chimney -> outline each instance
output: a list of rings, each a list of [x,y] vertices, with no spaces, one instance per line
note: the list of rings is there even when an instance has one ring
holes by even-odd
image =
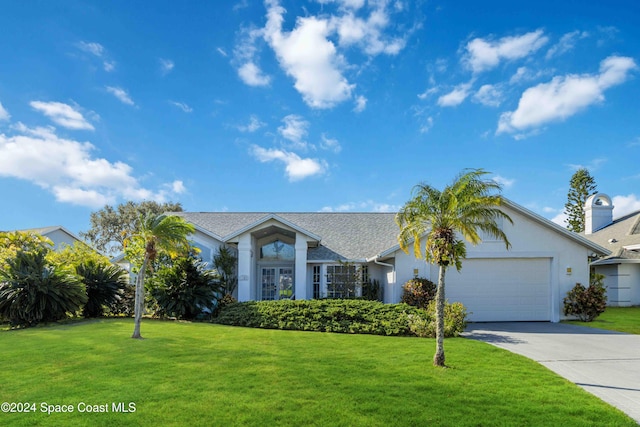
[[[584,208],[585,216],[585,234],[591,234],[609,225],[613,222],[613,209],[614,207],[609,196],[602,193],[598,193],[587,198]]]

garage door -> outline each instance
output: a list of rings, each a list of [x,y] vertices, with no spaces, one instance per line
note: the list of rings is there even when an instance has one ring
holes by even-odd
[[[468,317],[472,321],[550,321],[550,276],[551,260],[547,258],[520,258],[516,259],[464,259],[460,274],[454,268],[447,271],[445,294],[448,300],[462,302],[472,314]]]

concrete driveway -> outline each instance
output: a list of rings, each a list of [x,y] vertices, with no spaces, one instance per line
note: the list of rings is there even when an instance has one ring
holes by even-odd
[[[541,364],[629,415],[640,424],[640,336],[559,323],[535,322],[506,322],[502,323],[473,323],[468,326],[464,336],[482,341],[524,356]]]

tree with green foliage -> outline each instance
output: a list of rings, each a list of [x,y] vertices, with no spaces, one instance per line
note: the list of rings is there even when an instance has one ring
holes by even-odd
[[[125,253],[129,261],[135,264],[139,254],[143,254],[136,280],[136,287],[134,311],[134,330],[132,338],[141,339],[140,326],[145,303],[144,296],[144,281],[147,268],[155,259],[162,250],[171,256],[176,256],[180,254],[187,254],[190,248],[188,237],[196,228],[181,217],[162,214],[147,213],[146,215],[140,215],[134,231],[128,239],[124,241]]]
[[[570,182],[570,188],[568,194],[564,212],[567,216],[567,228],[572,231],[579,233],[584,232],[585,226],[585,217],[584,208],[587,198],[597,193],[597,186],[594,179],[586,168],[579,168],[572,176]]]
[[[138,219],[141,215],[154,214],[158,215],[170,212],[179,212],[183,211],[181,204],[172,202],[160,203],[153,201],[145,201],[137,203],[130,201],[119,205],[115,208],[109,205],[98,211],[91,213],[90,218],[91,227],[89,231],[80,233],[81,237],[89,242],[98,250],[108,255],[115,255],[122,252],[124,241],[129,238],[136,232],[139,225]]]
[[[48,254],[53,247],[53,242],[48,238],[33,232],[14,231],[12,232],[0,232],[0,269],[4,269],[7,268],[7,260],[14,258],[18,252],[35,252],[43,250]]]
[[[101,263],[94,260],[88,260],[81,263],[75,267],[76,274],[78,275],[85,286],[87,295],[87,301],[83,309],[83,316],[86,318],[99,317],[103,315],[105,308],[117,302],[123,293],[128,283],[128,273],[119,266],[107,263]]]
[[[212,314],[216,305],[216,300],[222,297],[222,285],[213,271],[207,268],[205,263],[198,258],[191,256],[180,258],[174,261],[172,266],[162,267],[152,278],[151,294],[157,305],[157,315],[175,317],[181,319],[192,320],[206,313]]]
[[[500,195],[501,185],[492,180],[483,179],[488,172],[481,169],[466,169],[449,185],[441,191],[427,184],[420,184],[414,187],[413,196],[400,210],[396,217],[396,222],[400,229],[398,240],[401,248],[407,253],[411,244],[416,257],[439,266],[439,274],[436,295],[436,352],[434,356],[434,366],[445,366],[444,337],[445,277],[447,268],[453,266],[460,272],[463,260],[466,256],[466,248],[464,240],[460,240],[456,235],[461,234],[465,240],[475,245],[482,241],[481,232],[491,237],[503,240],[507,249],[511,246],[506,236],[496,220],[505,219],[511,223],[511,218],[498,207],[503,203]],[[424,253],[422,244],[424,240]]]
[[[47,249],[37,249],[32,251],[25,251],[19,250],[14,257],[6,260],[7,264],[5,268],[0,269],[0,316],[8,319],[13,326],[32,326],[42,322],[56,321],[65,318],[68,313],[75,313],[86,303],[87,297],[84,286],[75,274],[69,269],[54,265],[47,261]]]

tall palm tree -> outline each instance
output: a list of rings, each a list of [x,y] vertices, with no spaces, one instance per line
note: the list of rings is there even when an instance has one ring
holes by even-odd
[[[144,307],[144,284],[145,274],[150,262],[154,261],[159,251],[165,251],[171,255],[188,250],[189,244],[187,237],[195,231],[194,226],[188,223],[181,217],[149,213],[144,216],[140,215],[140,230],[132,236],[130,240],[126,242],[128,247],[131,243],[138,247],[143,248],[144,257],[136,281],[135,303],[134,310],[134,330],[132,338],[142,338],[140,334],[140,325]]]
[[[461,235],[469,242],[475,245],[481,242],[480,232],[503,241],[508,250],[510,244],[506,236],[496,221],[500,217],[513,223],[510,217],[498,208],[503,199],[496,192],[500,193],[501,185],[492,180],[482,178],[489,173],[481,169],[465,169],[453,182],[441,191],[427,184],[420,184],[414,187],[412,199],[404,205],[396,216],[396,222],[400,228],[398,239],[401,248],[407,253],[409,247],[413,242],[413,251],[416,257],[439,266],[439,275],[436,296],[436,352],[434,356],[434,366],[445,366],[444,335],[445,275],[448,267],[454,265],[459,272],[466,254],[465,242],[456,236]],[[421,243],[424,237],[424,254]]]

